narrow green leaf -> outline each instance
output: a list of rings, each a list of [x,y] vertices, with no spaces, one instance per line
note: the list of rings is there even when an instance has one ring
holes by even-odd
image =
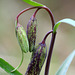
[[[56,74],[57,75],[66,75],[66,73],[73,59],[75,55],[75,49],[67,58],[60,67]]]
[[[58,27],[61,23],[66,23],[71,25],[75,27],[75,20],[70,19],[66,18],[67,19],[63,19],[57,22],[54,27],[53,33],[55,33]]]
[[[22,74],[18,71],[17,70],[13,72],[10,72],[15,68],[13,67],[9,64],[9,63],[4,60],[5,59],[0,58],[0,67],[5,70],[5,71],[11,75],[24,75]]]
[[[38,3],[32,0],[22,0],[29,4],[33,6],[45,6],[45,5]]]

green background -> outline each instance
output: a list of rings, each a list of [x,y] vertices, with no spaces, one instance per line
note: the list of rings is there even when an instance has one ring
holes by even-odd
[[[21,0],[0,0],[0,57],[4,59],[9,62],[12,66],[16,67],[20,62],[21,58],[21,51],[16,38],[15,33],[15,19],[18,13],[24,9],[28,7],[32,7]],[[59,67],[65,59],[75,48],[75,28],[74,28],[71,26],[67,24],[61,24],[57,31],[57,33],[54,49],[51,63],[50,74],[48,75],[54,75],[56,71],[57,71]],[[75,20],[75,0],[34,0],[41,3],[45,5],[50,8],[54,15],[55,19],[56,22],[62,19],[66,18],[70,18]],[[37,36],[36,45],[41,42],[46,33],[50,30],[51,30],[51,23],[48,13],[44,10],[40,10],[37,15],[38,29]],[[28,21],[33,13],[34,13],[35,10],[30,10],[32,11],[29,11],[21,15],[19,19],[20,25],[21,23],[24,27],[26,31],[26,28]],[[23,56],[25,56],[24,61],[22,65],[18,70],[23,74],[25,74],[25,72],[30,61],[30,58],[31,54],[29,53],[27,53]],[[75,73],[75,57],[67,73],[67,75],[74,75]],[[51,34],[47,39],[46,43],[47,45],[47,51],[49,48],[50,41],[51,39]],[[0,68],[0,75],[10,75],[5,72],[5,71]],[[44,65],[40,75],[44,75],[44,73],[45,63]]]

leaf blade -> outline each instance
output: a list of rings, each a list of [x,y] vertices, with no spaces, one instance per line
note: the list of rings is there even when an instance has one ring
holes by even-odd
[[[75,55],[75,49],[67,58],[60,67],[58,71],[57,71],[55,75],[66,75],[66,73],[73,59]]]
[[[12,67],[9,63],[4,60],[5,59],[0,58],[0,67],[5,70],[5,71],[11,75],[22,75],[19,71],[15,70],[17,71],[11,72],[14,68],[15,67]]]
[[[25,2],[33,6],[46,6],[44,5],[31,0],[22,0]]]
[[[69,24],[74,27],[75,27],[75,20],[74,20],[67,18],[65,19],[63,19],[57,22],[54,27],[53,32],[54,34],[61,23],[65,23]]]

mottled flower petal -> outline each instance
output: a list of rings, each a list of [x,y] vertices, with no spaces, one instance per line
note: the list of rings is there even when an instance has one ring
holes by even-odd
[[[25,75],[39,75],[43,65],[46,58],[47,52],[46,45],[41,43],[35,48],[35,50],[32,56],[32,59],[29,65]]]
[[[22,51],[25,52],[25,53],[29,51],[29,45],[27,37],[25,30],[24,30],[22,25],[18,25],[16,28],[16,36],[17,38]]]
[[[37,21],[36,18],[35,18],[32,16],[29,21],[27,25],[27,35],[29,43],[29,51],[32,52],[35,46],[36,38],[37,25]]]

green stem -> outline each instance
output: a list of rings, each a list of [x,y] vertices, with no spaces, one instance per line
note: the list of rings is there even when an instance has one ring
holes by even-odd
[[[20,64],[13,70],[10,72],[14,72],[15,71],[22,65],[24,57],[24,52],[22,50],[22,58]]]

